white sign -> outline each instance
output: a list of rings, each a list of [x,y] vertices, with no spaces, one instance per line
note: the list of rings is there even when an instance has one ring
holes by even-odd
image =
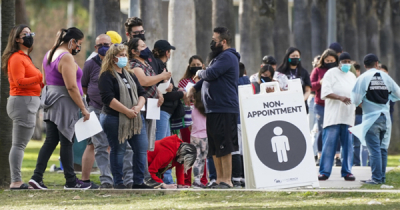
[[[280,91],[278,82],[270,82],[261,84],[260,89],[260,94],[254,95],[251,85],[239,86],[240,113],[242,129],[243,148],[246,188],[253,189],[265,188],[270,189],[289,188],[303,186],[308,186],[319,187],[312,146],[309,131],[305,106],[301,84],[299,79],[289,81],[289,91]],[[274,87],[275,92],[271,93],[266,93],[266,87]]]
[[[93,136],[103,131],[102,127],[95,113],[96,112],[91,111],[89,120],[83,122],[83,117],[78,120],[75,125],[75,133],[77,141],[79,142],[83,140]]]
[[[158,99],[150,98],[148,98],[147,101],[147,106],[146,119],[151,119],[160,120],[160,107],[158,105]]]
[[[163,94],[167,93],[166,88],[167,90],[170,84],[171,78],[166,82],[162,83],[161,82],[158,86],[158,90]]]

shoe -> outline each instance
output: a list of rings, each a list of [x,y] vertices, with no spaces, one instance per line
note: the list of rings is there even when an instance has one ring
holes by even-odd
[[[219,184],[217,184],[215,179],[211,180],[206,186],[206,188],[212,188],[218,185]]]
[[[242,188],[245,188],[245,181],[243,180],[240,181]]]
[[[52,165],[51,166],[49,171],[52,172],[56,172],[58,169],[56,165],[54,164]]]
[[[242,183],[239,181],[233,181],[232,180],[233,188],[242,188]]]
[[[195,189],[200,189],[207,188],[205,187],[207,186],[200,182],[195,182],[197,181],[193,182],[192,187]]]
[[[132,181],[131,183],[129,183],[126,185],[125,185],[127,189],[132,189],[133,183]]]
[[[321,174],[319,175],[318,176],[318,180],[320,181],[324,181],[328,179],[329,179],[329,177],[325,175]]]
[[[352,174],[347,174],[344,178],[345,181],[355,181],[356,179],[354,175]]]
[[[126,186],[123,184],[117,184],[119,185],[114,185],[114,189],[126,189]]]
[[[316,166],[320,166],[320,160],[322,159],[318,158],[316,161]]]
[[[150,177],[149,178],[145,178],[144,181],[144,183],[142,183],[149,187],[153,189],[156,189],[161,188],[162,184],[162,183],[157,182]]]
[[[95,184],[94,182],[90,182],[91,186],[89,189],[99,189],[100,188],[99,185]]]
[[[91,188],[91,184],[90,182],[88,183],[82,181],[76,178],[76,181],[74,185],[70,185],[66,184],[64,187],[64,189],[69,190],[78,189],[82,189],[82,190]]]
[[[381,184],[377,182],[376,182],[373,180],[364,180],[360,181],[366,184],[375,185]]]
[[[103,183],[100,185],[100,189],[112,189],[113,187],[113,185],[109,183]]]
[[[229,189],[233,188],[233,187],[224,182],[219,182],[221,183],[217,185],[213,188],[216,189]]]
[[[29,185],[30,185],[35,189],[40,189],[44,190],[48,189],[47,186],[44,185],[43,181],[38,182],[34,181],[36,180],[30,179],[29,183],[28,181]]]
[[[161,188],[162,185],[162,183],[160,183],[161,185],[159,186],[155,186],[156,188],[149,186],[144,183],[140,184],[133,184],[132,188],[130,189],[156,189]]]
[[[338,157],[336,157],[335,160],[335,166],[342,166],[342,163],[340,158]]]
[[[24,183],[19,186],[21,187],[13,187],[9,189],[11,190],[28,190],[29,188],[28,184]]]

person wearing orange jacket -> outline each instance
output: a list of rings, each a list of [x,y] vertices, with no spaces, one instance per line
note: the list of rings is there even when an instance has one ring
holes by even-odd
[[[193,166],[197,156],[197,151],[195,146],[189,143],[186,143],[179,139],[177,135],[172,135],[155,142],[155,147],[154,151],[148,151],[148,156],[149,172],[154,180],[158,182],[163,184],[160,188],[168,189],[181,188],[185,188],[184,181],[184,173]],[[162,182],[163,174],[169,169],[173,169],[171,168],[176,167],[176,176],[178,185],[174,184],[166,184]]]
[[[30,187],[27,184],[22,182],[21,173],[21,168],[25,149],[34,132],[36,121],[36,114],[40,105],[40,95],[43,85],[42,81],[43,77],[41,72],[34,65],[29,55],[33,42],[34,34],[27,25],[19,25],[12,28],[9,36],[7,45],[2,57],[2,69],[4,74],[8,74],[10,89],[10,96],[7,102],[7,110],[8,116],[13,120],[12,137],[12,145],[9,156],[9,160],[11,176],[11,180],[10,189],[27,189]]]

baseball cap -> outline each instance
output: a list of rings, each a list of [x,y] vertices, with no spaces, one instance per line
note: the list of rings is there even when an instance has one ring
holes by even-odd
[[[374,54],[370,53],[371,54],[367,54],[364,58],[364,64],[366,65],[370,65],[375,62],[379,61],[378,57]]]
[[[173,50],[177,49],[173,46],[171,46],[169,42],[165,40],[158,40],[154,45],[154,49],[164,50],[166,51],[171,49]]]
[[[339,56],[339,60],[341,61],[347,59],[351,60],[350,54],[348,52],[344,52]]]
[[[337,53],[341,53],[343,51],[341,45],[339,43],[335,42],[329,45],[329,49],[331,49],[335,51]]]
[[[114,44],[120,44],[122,41],[122,37],[115,31],[107,31],[106,33],[111,39],[111,43]]]

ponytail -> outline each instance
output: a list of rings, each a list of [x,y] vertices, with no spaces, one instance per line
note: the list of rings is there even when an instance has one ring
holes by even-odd
[[[50,65],[51,62],[54,54],[56,50],[61,44],[63,40],[63,38],[67,32],[67,30],[65,29],[60,29],[57,34],[58,34],[58,37],[55,44],[52,48],[50,52],[49,56],[47,60],[47,65]]]
[[[54,54],[56,50],[61,44],[69,42],[71,39],[80,40],[83,38],[84,38],[84,33],[83,35],[82,31],[75,27],[70,27],[72,28],[64,29],[60,29],[57,34],[58,36],[58,37],[55,44],[52,48],[49,55],[47,63],[47,65],[50,65],[51,62]]]

